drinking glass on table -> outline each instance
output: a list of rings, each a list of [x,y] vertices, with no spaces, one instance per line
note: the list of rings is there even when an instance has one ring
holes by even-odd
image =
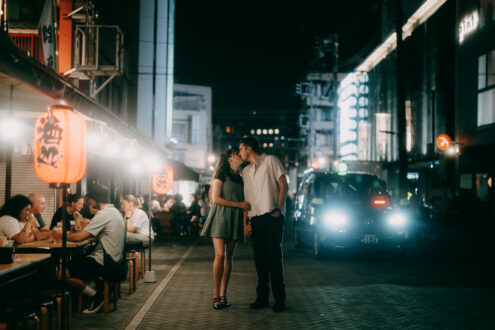
[[[60,222],[58,222],[56,226],[52,229],[56,232],[52,235],[53,241],[57,243],[62,241],[62,223]]]

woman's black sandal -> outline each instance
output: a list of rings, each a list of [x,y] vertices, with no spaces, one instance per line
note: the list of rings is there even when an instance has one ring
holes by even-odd
[[[230,307],[230,302],[227,300],[226,296],[221,296],[219,297],[221,304],[225,307]]]
[[[223,308],[224,306],[225,305],[221,302],[221,298],[213,298],[213,309],[218,310]]]

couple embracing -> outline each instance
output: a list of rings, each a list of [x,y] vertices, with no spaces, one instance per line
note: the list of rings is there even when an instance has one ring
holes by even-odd
[[[231,306],[227,298],[227,289],[232,267],[232,261],[237,241],[245,236],[251,235],[252,239],[253,251],[258,280],[256,292],[257,296],[256,300],[250,304],[250,308],[257,309],[267,307],[270,293],[270,280],[275,302],[272,309],[276,312],[284,311],[285,304],[285,285],[283,265],[282,245],[285,205],[288,186],[283,167],[279,159],[274,156],[259,153],[259,143],[252,137],[245,137],[240,141],[239,152],[228,150],[222,153],[217,164],[212,183],[212,206],[202,232],[202,236],[211,237],[213,242],[215,253],[213,268],[214,289],[213,294],[213,308],[217,310]],[[240,165],[244,162],[250,162],[240,173]]]

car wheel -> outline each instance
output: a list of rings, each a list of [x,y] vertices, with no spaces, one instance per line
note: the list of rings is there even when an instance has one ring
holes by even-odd
[[[303,243],[301,241],[298,233],[296,224],[294,224],[293,229],[293,239],[294,247],[297,248],[301,248],[303,247]]]
[[[314,233],[314,239],[313,250],[315,258],[320,260],[324,258],[326,252],[322,244],[318,235],[318,233]]]

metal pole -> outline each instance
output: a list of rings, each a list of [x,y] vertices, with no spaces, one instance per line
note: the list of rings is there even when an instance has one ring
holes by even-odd
[[[152,225],[152,215],[151,208],[152,210],[151,203],[153,190],[152,186],[153,182],[153,178],[152,176],[153,172],[150,170],[148,170],[148,176],[150,179],[150,189],[148,201],[149,205],[149,211],[148,209],[149,217],[149,264],[148,271],[145,272],[144,277],[144,282],[147,283],[155,283],[156,281],[156,277],[155,272],[151,270],[152,259],[152,255],[151,251],[152,247],[152,241],[151,237],[152,231],[151,229]]]
[[[405,106],[405,91],[403,71],[403,52],[402,29],[402,0],[397,0],[396,34],[397,40],[397,69],[396,73],[397,83],[397,102],[398,124],[398,132],[399,180],[399,200],[406,197],[407,189],[407,154],[405,134],[406,129]]]
[[[436,103],[436,94],[435,90],[432,90],[431,93],[431,111],[432,123],[431,121],[432,129],[431,127],[432,133],[432,139],[433,151],[432,155],[434,155],[435,146],[435,142],[436,136],[435,138],[436,131],[435,133],[436,127],[435,128],[436,122],[435,123],[436,117],[435,119],[436,112],[436,107],[435,109]]]
[[[6,166],[5,189],[5,203],[11,196],[12,173],[13,145],[14,141],[7,141],[6,162]],[[13,118],[14,111],[13,108],[13,94],[14,86],[12,83],[10,86],[10,103],[8,113],[8,117]]]
[[[153,140],[155,137],[155,122],[156,108],[155,104],[156,98],[156,68],[157,46],[157,32],[158,0],[154,0],[154,19],[153,42],[153,56],[152,79],[152,109],[151,136]]]
[[[313,90],[313,86],[311,83],[311,92],[309,96],[310,100],[309,119],[310,133],[309,140],[309,149],[310,167],[313,167],[314,157],[314,119],[313,98],[313,93],[312,88]]]
[[[71,227],[67,228],[67,224],[68,216],[66,206],[65,204],[67,200],[67,190],[68,186],[64,184],[60,184],[58,189],[62,189],[63,202],[62,203],[63,214],[62,229],[62,247],[61,251],[62,265],[61,269],[62,271],[62,291],[61,289],[62,297],[62,312],[61,319],[62,329],[68,329],[68,326],[66,318],[67,312],[66,285],[66,280],[67,258],[67,231]]]
[[[149,177],[151,178],[150,181],[150,189],[148,205],[149,209],[149,268],[148,266],[149,271],[151,271],[152,257],[151,251],[152,239],[151,237],[152,233],[152,218],[151,203],[153,190],[152,183],[153,183],[152,176],[152,173],[149,174],[151,174]]]

